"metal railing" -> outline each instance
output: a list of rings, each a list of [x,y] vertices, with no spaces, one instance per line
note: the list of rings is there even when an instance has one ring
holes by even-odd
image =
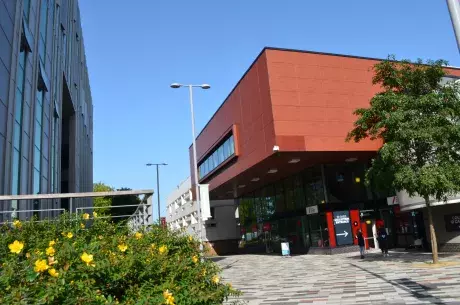
[[[80,193],[50,194],[24,195],[16,195],[0,196],[0,204],[7,202],[20,201],[33,201],[59,199],[69,199],[68,205],[68,209],[62,208],[38,209],[17,209],[0,211],[0,215],[10,215],[9,220],[0,222],[0,225],[5,224],[12,220],[17,218],[17,213],[31,213],[37,215],[36,213],[48,213],[59,211],[58,215],[54,215],[50,217],[43,217],[43,215],[39,215],[40,219],[31,220],[35,222],[52,221],[58,216],[68,210],[71,215],[75,212],[76,216],[87,211],[105,209],[113,209],[131,207],[136,209],[133,214],[117,215],[101,215],[97,218],[128,218],[128,224],[131,229],[137,231],[141,226],[153,225],[153,205],[152,200],[153,190],[131,190],[127,191],[100,192]],[[73,199],[80,198],[113,197],[122,196],[133,195],[137,196],[144,195],[139,204],[130,205],[92,206],[82,206],[73,205]],[[21,220],[30,221],[27,217]]]

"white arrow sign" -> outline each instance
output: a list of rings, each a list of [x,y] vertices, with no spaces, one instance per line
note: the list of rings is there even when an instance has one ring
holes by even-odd
[[[338,236],[342,236],[347,237],[349,233],[346,231],[343,232],[345,233],[335,234]]]

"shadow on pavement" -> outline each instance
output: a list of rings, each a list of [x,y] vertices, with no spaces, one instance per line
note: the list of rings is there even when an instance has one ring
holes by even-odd
[[[421,301],[430,301],[430,303],[438,304],[442,305],[443,304],[447,304],[437,297],[428,293],[431,288],[420,284],[411,280],[407,278],[403,278],[394,280],[388,280],[380,275],[367,269],[352,263],[351,265],[374,276],[375,277],[380,279],[392,285],[404,290],[409,293],[414,297]],[[432,300],[426,300],[430,298]]]
[[[413,263],[419,263],[428,262],[432,260],[432,254],[429,252],[416,252],[394,251],[390,251],[389,257],[385,257],[379,252],[371,253],[367,253],[362,261],[384,261],[388,262]],[[458,260],[459,258],[458,253],[439,253],[439,260]],[[356,255],[347,257],[351,259],[361,260],[359,253]]]

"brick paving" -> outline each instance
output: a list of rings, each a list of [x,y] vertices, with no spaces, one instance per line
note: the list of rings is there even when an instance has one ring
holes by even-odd
[[[302,304],[460,304],[460,254],[441,254],[441,261],[458,262],[458,265],[439,268],[420,267],[421,263],[430,261],[431,253],[390,252],[390,257],[384,257],[379,253],[369,253],[363,261],[356,255],[305,255],[286,258],[274,255],[242,255],[216,258],[217,263],[223,268],[223,277],[225,282],[229,282],[245,294],[237,300],[230,300],[229,304],[236,301],[242,304],[255,305],[283,304],[287,305]]]

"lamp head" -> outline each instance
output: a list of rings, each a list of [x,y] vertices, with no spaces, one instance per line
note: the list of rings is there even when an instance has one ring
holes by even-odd
[[[170,86],[171,88],[176,89],[182,87],[182,85],[178,83],[172,83]]]
[[[205,89],[209,89],[212,87],[208,84],[203,84],[200,86],[201,88],[207,90]]]

